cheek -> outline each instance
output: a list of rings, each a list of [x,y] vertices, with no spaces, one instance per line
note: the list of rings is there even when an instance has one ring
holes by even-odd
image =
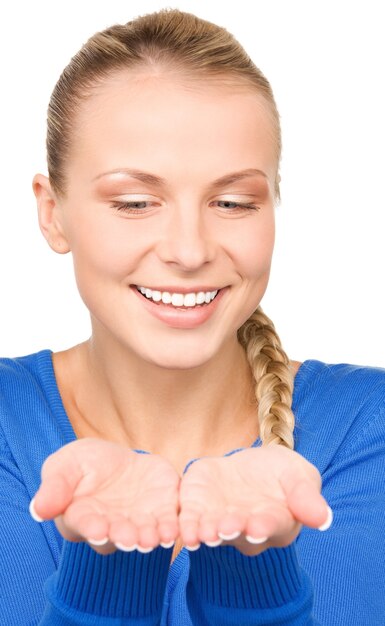
[[[149,241],[145,236],[140,237],[132,229],[128,229],[123,220],[99,220],[79,219],[76,224],[76,228],[71,231],[71,247],[76,274],[80,276],[88,276],[93,273],[95,279],[110,275],[125,275],[136,268],[140,258],[145,252]]]
[[[264,295],[268,284],[270,273],[271,263],[274,245],[275,234],[274,221],[267,221],[261,229],[261,224],[243,233],[242,246],[239,250],[239,255],[237,261],[237,268],[242,280],[242,307],[236,312],[235,323],[237,330],[241,327],[259,306]]]
[[[267,216],[263,219],[257,221],[248,228],[243,230],[242,234],[237,238],[238,242],[237,251],[239,264],[239,268],[245,278],[252,280],[257,280],[264,277],[268,278],[274,246],[275,236],[275,232],[274,219]]]

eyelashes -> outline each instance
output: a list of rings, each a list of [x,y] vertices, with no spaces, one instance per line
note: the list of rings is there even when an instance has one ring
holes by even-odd
[[[131,214],[143,214],[147,212],[157,204],[153,202],[144,200],[136,200],[138,201],[118,202],[111,203],[113,208],[120,212]],[[218,205],[219,208],[227,213],[238,213],[255,211],[259,211],[260,207],[253,203],[245,203],[228,200],[218,200],[220,201],[211,202],[209,206]]]
[[[234,201],[230,201],[226,200],[224,201],[217,201],[218,206],[219,205],[224,205],[219,208],[233,210],[241,209],[246,210],[253,210],[258,211],[259,207],[253,203],[242,203]]]
[[[146,209],[148,209],[147,205],[154,204],[147,201],[129,201],[131,202],[112,203],[112,205],[117,211],[129,213],[144,213]]]

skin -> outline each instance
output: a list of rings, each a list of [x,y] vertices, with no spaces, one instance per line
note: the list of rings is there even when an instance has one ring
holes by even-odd
[[[55,194],[47,178],[39,174],[34,179],[41,230],[52,248],[59,253],[72,252],[78,289],[91,315],[92,333],[90,340],[54,356],[54,367],[63,402],[79,440],[55,454],[43,470],[43,482],[35,500],[35,511],[45,519],[55,518],[62,535],[73,540],[109,540],[98,552],[113,551],[115,543],[150,547],[179,538],[188,546],[219,538],[217,533],[242,533],[231,543],[246,553],[256,554],[270,545],[284,545],[294,539],[302,523],[317,527],[325,521],[327,511],[317,471],[296,453],[275,447],[273,451],[247,450],[226,458],[219,458],[236,447],[249,447],[258,435],[252,376],[236,332],[259,304],[267,286],[274,243],[274,189],[277,165],[269,113],[259,95],[245,87],[233,88],[207,83],[188,83],[158,71],[150,75],[121,72],[99,87],[77,115],[71,154],[66,167],[67,185],[65,196]],[[225,289],[211,318],[193,328],[176,328],[152,316],[129,285],[140,285],[151,288],[174,285],[190,289],[203,284]],[[245,534],[271,537],[262,547],[245,543]],[[126,488],[128,483],[141,484],[148,497],[140,499]],[[135,212],[121,209],[124,202],[143,202]],[[183,470],[190,458],[216,457],[195,462],[181,479]],[[161,183],[133,174],[133,169],[161,179]],[[250,466],[255,463],[255,484],[250,485]],[[263,511],[254,512],[258,492]],[[103,473],[116,460],[116,473]],[[130,451],[139,448],[152,453],[148,456]],[[232,181],[223,178],[235,172],[239,175]],[[143,463],[153,469],[143,473]]]

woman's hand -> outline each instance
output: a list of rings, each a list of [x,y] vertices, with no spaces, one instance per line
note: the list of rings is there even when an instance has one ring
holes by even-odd
[[[300,455],[281,446],[271,446],[264,448],[248,448],[227,457],[204,457],[193,463],[181,480],[171,463],[158,455],[137,453],[124,446],[97,439],[85,438],[68,444],[49,457],[42,467],[42,483],[33,500],[31,511],[35,518],[54,519],[61,534],[70,541],[87,541],[96,551],[106,554],[118,548],[125,550],[137,548],[145,553],[160,544],[168,546],[180,536],[184,545],[193,548],[203,542],[209,545],[217,545],[224,540],[226,544],[235,546],[245,555],[255,555],[270,547],[280,547],[288,545],[296,538],[303,524],[316,528],[325,523],[329,515],[327,504],[320,494],[321,480],[318,471]]]
[[[249,448],[225,457],[208,457],[199,459],[191,465],[181,481],[179,500],[181,508],[179,518],[180,533],[184,544],[193,548],[201,543],[217,545],[225,538],[225,545],[233,545],[246,555],[255,555],[271,547],[287,547],[297,536],[303,524],[316,529],[330,520],[331,511],[320,493],[321,479],[317,469],[297,453],[282,446],[274,445],[264,448]]]
[[[128,448],[111,442],[89,438],[84,438],[68,444],[47,458],[42,468],[42,483],[31,504],[31,512],[35,518],[43,520],[54,519],[61,534],[70,541],[88,541],[96,551],[106,554],[115,551],[116,547],[127,550],[138,547],[143,553],[161,544],[173,543],[178,535],[178,492],[180,478],[170,462],[157,455],[136,453]]]

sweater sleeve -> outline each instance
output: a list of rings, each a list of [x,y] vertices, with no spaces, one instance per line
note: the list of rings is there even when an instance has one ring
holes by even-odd
[[[102,624],[106,626],[156,626],[160,624],[163,601],[166,586],[168,570],[172,550],[160,547],[147,554],[143,554],[136,551],[125,553],[119,551],[111,555],[104,556],[98,554],[85,543],[76,544],[65,541],[58,571],[46,582],[45,587],[48,600],[40,626],[96,626]]]
[[[232,546],[223,546],[212,548],[202,545],[200,549],[190,554],[190,576],[186,591],[189,610],[193,624],[204,626],[213,626],[217,624],[224,626],[246,626],[267,625],[314,626],[318,624],[311,616],[313,594],[311,584],[306,574],[299,566],[294,543],[286,548],[270,549],[255,557],[245,556]]]
[[[9,450],[1,436],[0,429],[0,532],[1,536],[0,549],[0,626],[16,626],[22,624],[37,624],[42,612],[42,607],[44,602],[43,583],[55,571],[55,559],[59,556],[49,545],[42,527],[34,522],[28,512],[28,494],[21,479],[19,470],[12,457]]]
[[[99,555],[86,544],[65,542],[60,552],[60,537],[53,522],[36,523],[29,514],[29,504],[30,498],[19,469],[3,437],[0,428],[0,531],[1,535],[0,554],[0,626],[19,626],[23,624],[47,626],[103,625],[152,626],[160,624],[162,607],[172,550],[160,547],[149,553],[143,554],[136,551],[128,553],[120,552],[107,556]]]
[[[258,625],[355,626],[382,624],[385,616],[385,553],[384,530],[385,499],[384,484],[385,454],[385,389],[364,406],[350,431],[322,474],[323,494],[333,510],[334,517],[332,526],[325,532],[304,528],[295,542],[287,548],[270,549],[255,557],[247,557],[231,546],[212,548],[205,546],[190,554],[190,575],[187,587],[187,600],[192,622],[205,626],[254,626]]]
[[[381,407],[364,407],[356,421],[356,428],[343,443],[323,473],[323,494],[331,506],[334,515],[333,524],[327,532],[321,533],[304,528],[297,540],[298,558],[311,579],[314,590],[314,604],[313,613],[323,626],[346,626],[379,625],[385,623],[385,549],[384,532],[385,498],[384,482],[385,472],[385,385],[380,393]]]
[[[251,557],[244,555],[233,546],[221,546],[212,548],[202,544],[198,550],[190,552],[190,574],[186,589],[186,599],[192,623],[202,626],[251,626],[262,625],[319,626],[318,622],[312,618],[313,594],[311,581],[299,564],[296,551],[295,542],[287,547],[277,549],[271,548],[257,556]],[[231,454],[238,452],[242,448],[234,450]],[[185,469],[187,471],[191,463]]]

